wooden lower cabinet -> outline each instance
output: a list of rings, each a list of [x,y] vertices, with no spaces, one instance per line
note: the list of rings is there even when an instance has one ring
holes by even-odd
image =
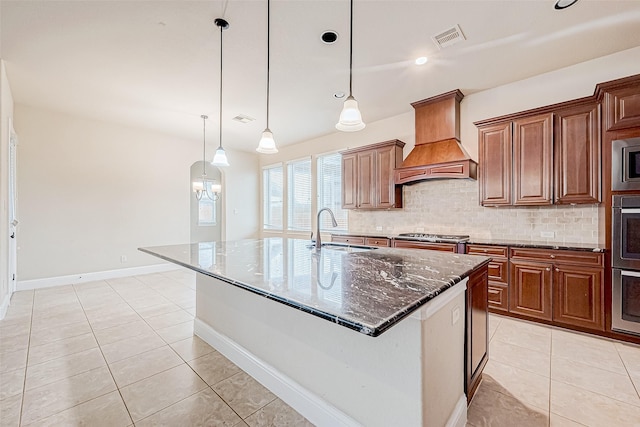
[[[487,256],[492,258],[488,265],[488,300],[490,311],[504,312],[508,312],[509,277],[508,256],[508,247],[504,246],[483,245],[475,244],[468,244],[466,250],[467,254],[473,254]]]
[[[457,245],[454,243],[436,243],[416,241],[400,240],[394,240],[393,244],[395,248],[413,248],[420,249],[435,250],[455,253],[457,250]]]
[[[558,265],[554,268],[553,285],[554,292],[553,299],[553,321],[593,329],[604,330],[604,304],[602,280],[602,270],[598,268],[589,268],[581,266]]]
[[[517,261],[511,260],[511,277],[509,311],[515,313],[546,320],[552,320],[552,298],[551,287],[552,279],[552,264],[521,261]]]
[[[486,266],[476,271],[469,277],[466,294],[466,328],[465,351],[465,390],[468,402],[471,400],[480,382],[483,370],[488,360],[488,270]]]

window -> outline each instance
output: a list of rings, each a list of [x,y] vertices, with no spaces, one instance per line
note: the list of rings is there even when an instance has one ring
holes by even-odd
[[[277,229],[281,230],[283,227],[283,170],[282,165],[263,169],[263,172],[263,222],[263,229]]]
[[[343,209],[341,199],[342,185],[341,168],[342,157],[339,153],[330,154],[317,157],[317,184],[318,210],[327,207],[334,213],[338,226],[337,228],[332,227],[330,216],[325,214],[321,215],[321,230],[342,230],[346,231],[348,228],[348,211]]]
[[[289,162],[287,171],[288,193],[288,230],[297,231],[311,231],[311,225],[312,208],[311,203],[311,159]]]
[[[198,202],[198,226],[215,226],[217,222],[217,218],[216,213],[217,210],[216,201],[209,198],[204,195]],[[214,194],[212,186],[215,182],[208,180],[204,180],[208,194],[212,195]],[[202,188],[202,185],[199,186]]]

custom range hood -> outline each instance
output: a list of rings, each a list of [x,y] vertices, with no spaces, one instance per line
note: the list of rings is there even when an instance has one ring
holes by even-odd
[[[477,173],[477,163],[471,159],[460,143],[460,102],[464,96],[460,90],[456,90],[410,104],[415,108],[415,147],[409,154],[400,167],[395,169],[394,176],[395,184],[407,184],[430,179],[445,179],[459,178],[476,179]]]

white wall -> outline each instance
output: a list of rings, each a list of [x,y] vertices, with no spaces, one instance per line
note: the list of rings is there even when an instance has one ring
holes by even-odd
[[[4,61],[0,60],[0,320],[4,315],[9,297],[9,285],[7,272],[9,268],[8,263],[8,224],[9,166],[8,156],[9,152],[9,122],[13,117],[13,112],[14,108],[12,95],[5,69]]]
[[[260,172],[258,154],[230,150],[225,147],[230,167],[221,168],[223,176],[223,184],[224,188],[223,201],[226,229],[222,239],[229,241],[257,237],[259,224],[259,182]]]
[[[157,264],[161,261],[137,251],[138,247],[189,242],[190,165],[201,157],[201,143],[145,130],[126,127],[16,104],[15,127],[20,137],[18,152],[18,196],[21,218],[19,233],[18,271],[21,281]],[[257,157],[228,150],[232,166],[226,173],[228,197],[225,202],[227,210],[257,209]],[[247,220],[239,214],[235,217],[227,216],[227,237],[250,236],[256,234],[256,219]],[[120,262],[123,255],[127,257],[127,263]]]

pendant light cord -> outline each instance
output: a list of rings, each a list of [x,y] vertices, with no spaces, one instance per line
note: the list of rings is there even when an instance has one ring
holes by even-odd
[[[206,175],[206,122],[207,116],[203,115],[204,116],[201,116],[203,120],[203,182]]]
[[[222,110],[223,88],[223,39],[222,41],[223,35],[224,25],[221,25],[220,28],[220,86],[219,94],[220,92],[219,109],[219,148],[222,148]]]
[[[268,0],[267,3],[268,8],[267,9],[267,69],[267,104],[266,113],[267,129],[269,129],[269,121],[270,87],[270,4],[270,0]]]
[[[351,0],[350,5],[350,70],[349,93],[350,98],[352,95],[352,74],[353,52],[353,0]]]

